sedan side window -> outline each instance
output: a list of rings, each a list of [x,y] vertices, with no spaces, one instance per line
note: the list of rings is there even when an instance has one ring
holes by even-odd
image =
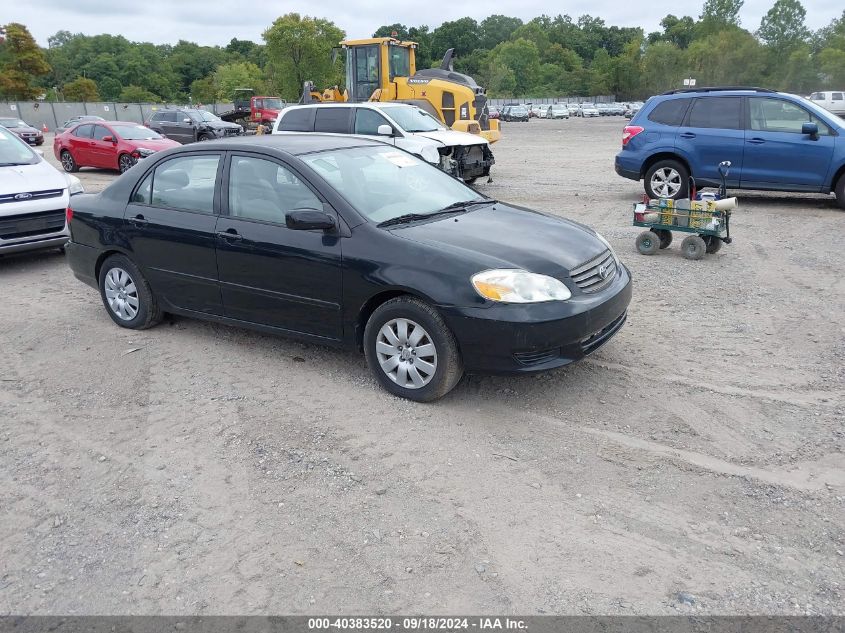
[[[306,184],[290,171],[276,162],[259,158],[236,155],[232,157],[229,179],[229,214],[234,217],[279,223],[284,225],[287,212],[296,209],[323,209],[322,203]]]
[[[214,213],[214,191],[220,155],[200,155],[171,159],[158,166],[153,175],[151,205],[159,207],[194,211],[210,214]]]
[[[831,129],[823,122],[803,108],[793,103],[779,99],[771,98],[752,97],[749,101],[750,105],[750,128],[756,131],[783,132],[801,134],[803,124],[809,122],[816,123],[822,136],[831,135]]]
[[[370,109],[364,108],[357,108],[355,120],[355,134],[372,135],[377,135],[379,125],[389,125],[386,119],[380,114]]]
[[[89,124],[85,124],[77,127],[73,133],[73,136],[80,138],[91,138],[92,136],[94,126]]]
[[[95,140],[102,140],[106,136],[112,135],[110,131],[106,127],[101,125],[97,125],[94,129],[93,138]]]

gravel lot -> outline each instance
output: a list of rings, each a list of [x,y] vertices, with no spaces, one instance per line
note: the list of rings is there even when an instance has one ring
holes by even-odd
[[[479,187],[492,196],[590,223],[608,238],[634,275],[635,290],[628,323],[613,341],[584,362],[554,372],[522,378],[469,376],[444,400],[427,406],[399,400],[378,389],[361,356],[179,317],[143,333],[123,330],[111,323],[94,291],[74,279],[58,252],[0,258],[0,544],[0,614],[488,613],[517,614],[845,614],[845,436],[845,266],[841,252],[845,216],[830,197],[739,192],[733,244],[697,263],[680,258],[677,245],[650,258],[636,254],[629,210],[642,188],[613,174],[612,159],[620,144],[622,118],[505,124],[503,140],[496,145],[495,183]],[[87,190],[98,191],[115,177],[108,172],[81,171]]]

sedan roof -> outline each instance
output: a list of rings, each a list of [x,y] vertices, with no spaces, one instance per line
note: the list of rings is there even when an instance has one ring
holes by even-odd
[[[253,136],[207,141],[186,147],[195,147],[200,150],[215,149],[248,151],[257,147],[278,149],[294,155],[298,155],[334,149],[340,149],[364,146],[375,146],[386,145],[383,142],[352,135],[301,133],[285,133],[279,134]]]

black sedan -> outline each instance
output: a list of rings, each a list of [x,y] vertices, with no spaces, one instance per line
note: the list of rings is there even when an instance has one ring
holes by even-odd
[[[76,277],[99,290],[108,315],[120,326],[139,330],[155,324],[164,312],[224,322],[326,343],[363,349],[370,368],[383,386],[395,394],[418,401],[435,400],[454,388],[464,371],[510,373],[546,370],[580,359],[608,341],[623,325],[631,295],[630,275],[601,236],[578,223],[493,201],[410,154],[380,142],[346,136],[293,134],[213,141],[159,152],[136,165],[100,194],[76,196],[68,213],[71,236],[66,257]]]

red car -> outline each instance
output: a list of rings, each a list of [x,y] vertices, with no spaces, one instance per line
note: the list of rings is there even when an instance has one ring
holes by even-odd
[[[144,126],[131,122],[97,121],[99,122],[82,122],[54,136],[54,153],[66,172],[76,172],[81,167],[94,167],[118,170],[122,173],[128,170],[139,160],[162,150],[181,146],[178,142],[166,138]]]

